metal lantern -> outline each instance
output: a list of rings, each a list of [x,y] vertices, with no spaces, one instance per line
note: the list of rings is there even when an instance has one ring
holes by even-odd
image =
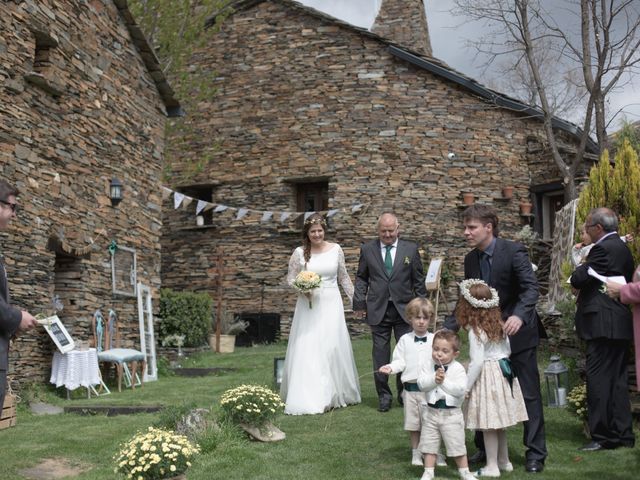
[[[275,357],[273,366],[274,376],[274,384],[277,391],[279,391],[281,386],[284,369],[285,358],[279,357]]]
[[[117,206],[123,199],[123,184],[117,178],[113,178],[110,183],[110,197],[111,203],[113,207]]]
[[[560,360],[560,355],[554,355],[550,357],[551,364],[544,370],[544,374],[547,391],[547,402],[549,407],[564,407],[567,403],[568,381],[568,368]]]

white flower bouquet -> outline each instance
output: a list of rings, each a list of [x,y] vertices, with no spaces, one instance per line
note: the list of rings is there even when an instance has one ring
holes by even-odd
[[[313,290],[320,287],[321,283],[321,278],[317,273],[305,270],[299,273],[296,277],[293,283],[293,287],[300,293],[307,294]],[[312,299],[309,294],[309,308],[312,308]]]
[[[191,459],[200,452],[199,446],[193,444],[184,436],[171,431],[150,427],[146,433],[140,432],[129,441],[122,445],[119,454],[114,457],[116,464],[114,472],[124,474],[128,479],[143,480],[159,479],[176,476],[184,472],[191,464]]]
[[[284,404],[277,393],[266,387],[255,385],[243,385],[227,390],[221,395],[220,404],[223,411],[232,419],[237,422],[259,427],[275,418],[284,408]]]

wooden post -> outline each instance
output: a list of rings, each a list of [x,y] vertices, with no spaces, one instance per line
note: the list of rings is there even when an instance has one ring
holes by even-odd
[[[215,334],[216,338],[216,353],[220,353],[220,342],[221,326],[222,306],[223,284],[223,276],[224,272],[223,259],[223,251],[222,247],[218,247],[216,251],[217,257],[217,275],[216,279],[217,289],[216,323],[216,330]]]

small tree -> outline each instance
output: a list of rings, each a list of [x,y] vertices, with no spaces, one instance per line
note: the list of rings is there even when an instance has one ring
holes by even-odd
[[[637,153],[632,147],[628,140],[625,140],[615,157],[615,164],[611,168],[608,151],[604,152],[598,163],[592,167],[589,178],[589,182],[580,195],[577,208],[576,219],[578,226],[582,225],[591,209],[604,206],[613,209],[618,215],[620,220],[618,232],[622,235],[630,233],[634,235],[634,239],[629,245],[636,262],[640,261],[640,242],[638,238],[638,229],[640,218],[640,166]],[[575,230],[579,237],[579,229]]]

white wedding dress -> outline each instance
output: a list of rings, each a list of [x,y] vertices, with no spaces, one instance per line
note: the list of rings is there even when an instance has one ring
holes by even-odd
[[[312,308],[307,297],[299,294],[289,336],[280,394],[286,404],[284,413],[293,415],[310,414],[319,414],[331,409],[361,402],[358,376],[344,314],[344,308],[338,285],[342,287],[351,302],[353,294],[353,285],[346,271],[343,251],[338,244],[334,244],[325,252],[312,255],[306,267],[302,247],[296,248],[290,259],[287,280],[291,286],[299,272],[305,269],[317,273],[322,279],[322,285],[312,292]]]

